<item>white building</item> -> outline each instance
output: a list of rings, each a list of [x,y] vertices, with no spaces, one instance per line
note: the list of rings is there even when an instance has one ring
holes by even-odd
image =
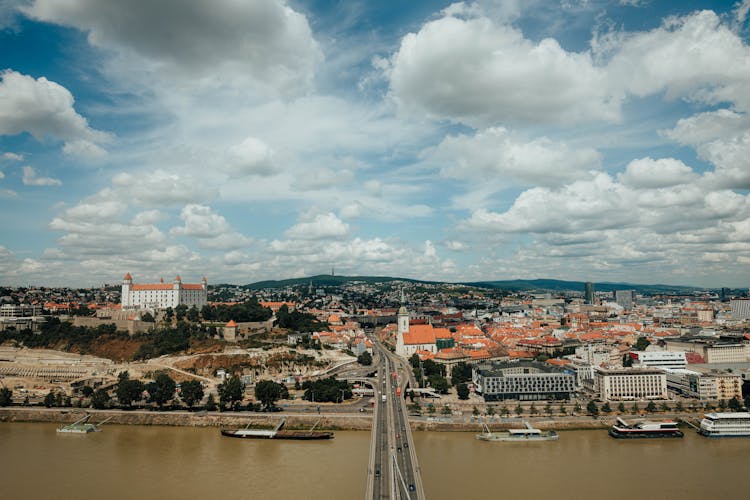
[[[742,400],[742,378],[739,374],[725,373],[703,373],[698,371],[685,369],[666,369],[668,389],[688,397],[693,397],[702,400],[728,400],[734,397]]]
[[[154,310],[172,308],[182,305],[199,308],[207,304],[207,284],[205,276],[199,284],[183,284],[179,275],[175,279],[172,284],[163,283],[149,284],[134,284],[131,276],[128,272],[123,279],[121,301],[123,310],[147,309]]]
[[[649,368],[635,368],[613,369],[599,367],[595,369],[594,389],[598,394],[600,399],[604,401],[616,400],[668,399],[666,374],[661,370]]]
[[[730,304],[733,319],[740,320],[745,320],[750,319],[750,299],[731,299]]]
[[[641,367],[672,368],[674,369],[685,368],[687,364],[685,352],[675,351],[631,351],[629,355],[633,360],[633,365]]]

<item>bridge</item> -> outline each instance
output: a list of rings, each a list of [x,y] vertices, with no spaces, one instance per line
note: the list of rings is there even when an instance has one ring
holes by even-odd
[[[366,494],[366,500],[397,499],[417,500],[425,498],[421,475],[410,427],[406,415],[406,405],[400,388],[408,385],[411,369],[404,361],[391,353],[373,338],[378,360],[378,374],[375,389],[376,393],[368,468]]]

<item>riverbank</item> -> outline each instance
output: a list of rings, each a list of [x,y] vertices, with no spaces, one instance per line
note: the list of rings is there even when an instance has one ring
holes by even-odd
[[[248,425],[252,428],[271,428],[277,425],[282,418],[286,419],[285,429],[308,429],[318,422],[317,428],[331,430],[371,430],[371,415],[313,414],[252,413],[218,412],[190,412],[182,411],[166,412],[135,410],[131,411],[119,410],[106,410],[6,407],[0,409],[0,422],[39,422],[72,423],[87,413],[91,414],[91,422],[95,423],[108,419],[108,423],[125,425],[207,427],[243,427]]]
[[[317,429],[338,430],[372,431],[372,414],[307,414],[303,413],[193,412],[180,411],[166,412],[135,410],[104,410],[25,407],[2,407],[0,411],[0,422],[39,422],[70,423],[80,418],[87,412],[92,415],[91,420],[93,424],[109,418],[109,423],[125,425],[205,427],[233,427],[270,428],[278,424],[281,418],[286,418],[285,429],[308,429],[317,423]],[[456,432],[474,432],[481,429],[485,421],[494,430],[506,429],[521,426],[523,421],[529,421],[535,428],[555,430],[575,430],[606,429],[615,422],[616,414],[605,417],[593,418],[589,416],[530,417],[503,418],[496,416],[490,419],[479,417],[468,419],[451,419],[444,417],[410,417],[410,427],[415,431]],[[666,415],[637,416],[623,415],[624,419],[646,419],[659,420],[667,418],[690,421],[694,423],[702,417],[698,414],[670,414]]]

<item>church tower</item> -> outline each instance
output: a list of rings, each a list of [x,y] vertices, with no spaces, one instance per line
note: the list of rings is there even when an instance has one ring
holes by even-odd
[[[400,356],[405,356],[404,340],[403,336],[409,332],[409,313],[405,305],[404,293],[402,289],[401,294],[401,306],[399,309],[397,317],[397,331],[396,354]]]

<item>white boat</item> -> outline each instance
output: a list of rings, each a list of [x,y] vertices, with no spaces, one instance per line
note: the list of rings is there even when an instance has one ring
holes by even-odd
[[[708,437],[750,437],[750,412],[716,412],[706,414],[700,424],[699,434]]]
[[[661,422],[652,422],[646,421],[633,424],[629,424],[619,417],[617,417],[616,422],[609,430],[609,435],[615,438],[621,439],[636,438],[663,438],[676,437],[681,438],[684,434],[678,427],[676,422],[669,420]]]
[[[503,431],[491,432],[485,423],[484,425],[486,432],[476,434],[476,438],[480,440],[487,441],[525,442],[536,441],[551,441],[560,439],[558,435],[555,431],[543,431],[532,427],[528,422],[524,422],[524,428],[518,429],[510,429]]]

